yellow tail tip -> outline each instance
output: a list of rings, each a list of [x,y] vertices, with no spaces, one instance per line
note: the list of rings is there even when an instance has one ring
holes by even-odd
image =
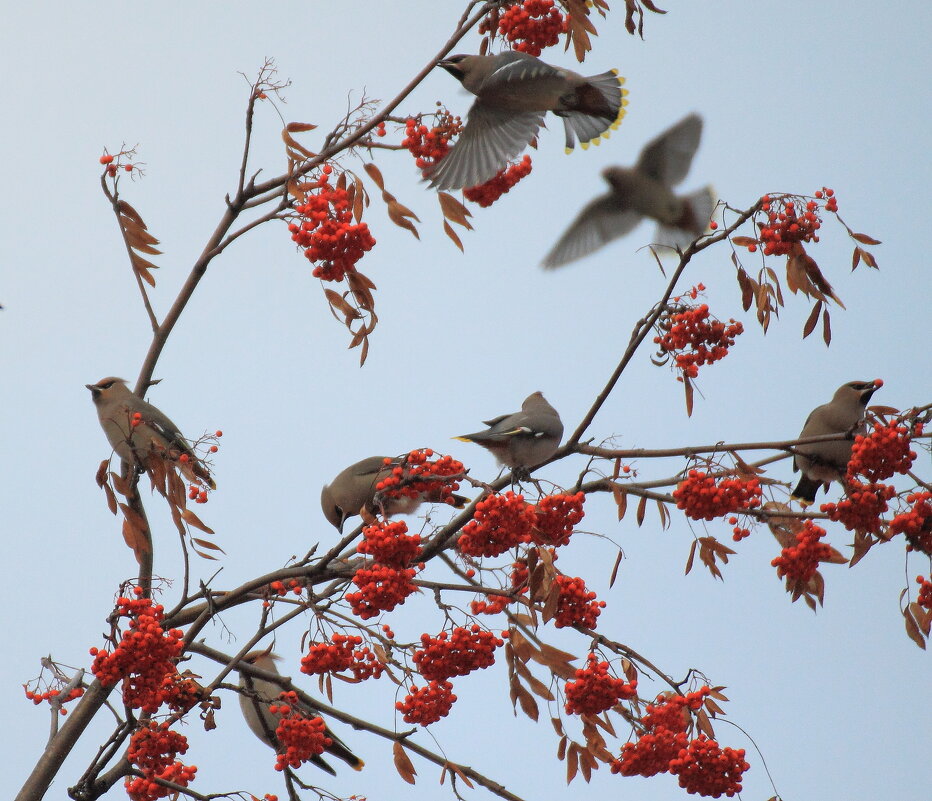
[[[569,155],[570,154],[572,153],[573,149],[572,147],[565,147],[565,154]]]
[[[360,760],[359,760],[357,765],[354,765],[353,768],[356,771],[361,771],[365,766],[365,765],[364,761]]]
[[[472,442],[472,441],[469,437],[463,436],[455,436],[451,438],[451,439],[464,442]]]

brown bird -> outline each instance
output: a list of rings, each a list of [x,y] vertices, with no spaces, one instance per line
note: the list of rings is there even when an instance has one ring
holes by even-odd
[[[120,458],[132,465],[145,467],[149,456],[172,460],[189,481],[200,481],[215,489],[215,484],[206,466],[195,454],[177,426],[161,411],[138,396],[129,389],[124,379],[109,376],[94,384],[85,385],[91,392],[101,426],[111,446]]]
[[[393,469],[403,462],[403,457],[397,458],[374,456],[362,460],[341,471],[328,485],[324,485],[321,492],[321,506],[327,520],[341,532],[347,519],[360,514],[364,507],[370,515],[380,512],[387,517],[397,514],[408,514],[414,512],[423,502],[438,503],[442,501],[439,484],[429,491],[423,491],[416,497],[381,498],[376,502],[376,485],[392,474]],[[466,497],[454,494],[449,497],[454,508],[462,508],[470,501]]]
[[[697,114],[690,114],[646,145],[634,167],[608,167],[601,174],[610,186],[610,191],[587,204],[544,259],[542,265],[546,269],[556,268],[594,252],[613,240],[630,232],[646,217],[656,220],[658,225],[655,241],[659,244],[682,249],[706,230],[717,201],[714,191],[708,186],[684,196],[675,195],[672,188],[686,177],[701,138],[702,120]]]
[[[863,434],[866,429],[863,419],[868,401],[882,384],[879,379],[874,381],[853,381],[839,387],[830,402],[814,409],[807,418],[799,438],[842,433]],[[797,446],[794,458],[794,472],[801,471],[802,475],[791,496],[805,506],[814,502],[818,489],[823,486],[827,490],[831,481],[843,481],[851,455],[853,441],[849,440],[828,441]]]
[[[585,77],[575,72],[546,64],[536,57],[517,51],[508,51],[495,55],[454,55],[439,62],[439,66],[457,78],[477,98],[468,113],[467,122],[458,140],[447,154],[426,175],[432,187],[441,190],[453,190],[480,184],[490,179],[534,139],[548,110],[563,119],[567,153],[572,149],[577,137],[584,149],[592,142],[597,144],[619,125],[625,111],[627,91],[621,88],[624,80],[613,70],[593,76]]]
[[[269,704],[277,701],[283,689],[280,685],[268,680],[250,676],[241,671],[239,685],[245,691],[239,694],[239,701],[242,713],[250,730],[261,740],[277,752],[283,751],[275,735],[279,719],[269,711]],[[355,770],[361,770],[365,763],[352,753],[346,745],[328,727],[324,734],[333,741],[325,749],[325,753],[342,760]],[[241,660],[269,672],[278,674],[275,662],[279,657],[266,650],[249,652]],[[336,775],[335,770],[319,755],[314,755],[310,761],[321,769],[332,775]],[[319,717],[318,711],[301,704],[301,710],[310,717]]]
[[[488,429],[454,438],[459,440],[478,444],[493,453],[499,462],[515,469],[524,470],[541,464],[556,452],[562,439],[563,425],[558,413],[544,398],[541,392],[535,392],[523,401],[521,412],[503,415],[484,422]]]

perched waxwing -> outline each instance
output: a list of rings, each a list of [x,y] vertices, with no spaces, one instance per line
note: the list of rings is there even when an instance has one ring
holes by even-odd
[[[810,413],[800,434],[800,438],[842,433],[863,434],[866,429],[863,419],[868,401],[883,382],[878,381],[854,381],[840,386],[829,403],[819,406]],[[791,496],[804,505],[813,503],[818,490],[823,484],[826,490],[831,480],[840,481],[844,478],[852,450],[852,440],[836,440],[797,446],[794,458],[794,471],[801,471],[802,475]]]
[[[454,55],[437,63],[456,78],[477,98],[468,113],[467,122],[458,140],[446,155],[426,176],[432,187],[442,190],[453,190],[480,184],[490,179],[534,139],[548,110],[563,118],[567,153],[572,149],[577,138],[585,149],[590,142],[597,144],[619,125],[627,104],[626,91],[621,88],[624,80],[613,70],[590,77],[546,64],[534,56],[516,51],[507,51],[496,55]]]
[[[519,470],[526,470],[542,463],[555,453],[559,446],[563,432],[563,425],[558,413],[544,398],[541,392],[535,392],[523,401],[521,412],[500,416],[483,422],[488,426],[487,430],[455,437],[459,440],[477,444],[491,451],[500,463]]]
[[[280,685],[268,680],[249,676],[241,671],[239,683],[244,692],[239,694],[239,701],[242,713],[250,730],[261,740],[277,752],[281,750],[275,732],[280,718],[269,712],[269,704],[277,701],[283,689]],[[324,752],[342,760],[356,770],[361,770],[365,763],[352,753],[349,749],[328,727],[325,732],[332,742]],[[249,652],[241,660],[267,672],[279,674],[274,662],[280,658],[266,650]],[[336,775],[335,770],[319,755],[314,755],[310,761],[321,769],[332,775]],[[311,717],[316,717],[319,713],[312,708],[302,705],[301,710]]]
[[[187,479],[191,481],[199,480],[214,488],[215,484],[206,466],[194,453],[176,425],[161,411],[138,396],[129,389],[124,379],[109,376],[94,384],[84,385],[90,390],[98,415],[100,423],[111,446],[118,456],[130,464],[144,466],[148,457],[153,453],[160,457],[173,460]],[[178,460],[182,454],[187,456],[187,460]]]
[[[674,248],[684,248],[706,230],[717,200],[713,190],[708,186],[684,196],[675,195],[672,188],[685,178],[700,141],[702,121],[698,115],[690,114],[646,145],[634,167],[607,167],[601,174],[610,186],[610,191],[587,204],[544,259],[542,265],[546,269],[556,268],[594,252],[613,240],[630,232],[647,216],[659,222],[655,242]]]
[[[348,518],[359,515],[364,506],[369,514],[380,512],[387,517],[397,514],[413,513],[423,502],[437,503],[442,501],[439,484],[435,491],[425,491],[414,497],[375,499],[377,484],[389,476],[395,467],[403,462],[403,457],[398,458],[374,456],[362,460],[341,471],[328,485],[324,485],[321,492],[321,505],[326,519],[342,533],[343,526]],[[449,496],[454,508],[461,508],[469,502],[468,498],[456,494]]]

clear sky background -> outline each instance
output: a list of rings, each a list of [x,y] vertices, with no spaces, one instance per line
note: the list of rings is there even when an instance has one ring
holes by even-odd
[[[192,436],[221,427],[225,433],[215,464],[219,489],[201,511],[228,555],[219,563],[194,562],[195,575],[229,588],[335,537],[318,508],[319,488],[345,466],[365,456],[431,446],[461,458],[480,479],[497,474],[491,455],[450,439],[542,390],[572,430],[612,371],[635,324],[657,299],[665,283],[643,246],[654,232],[647,224],[596,255],[554,274],[537,264],[578,209],[602,189],[600,169],[633,162],[645,142],[692,110],[704,115],[704,139],[683,189],[711,183],[732,206],[748,207],[764,192],[836,189],[842,218],[884,242],[874,249],[881,269],[850,271],[851,239],[829,218],[812,252],[848,309],[833,311],[833,345],[800,335],[809,306],[794,296],[766,336],[743,312],[727,248],[706,250],[689,268],[682,288],[702,281],[719,318],[740,317],[747,329],[725,361],[703,371],[691,420],[672,373],[639,354],[589,432],[628,448],[795,437],[809,411],[849,379],[885,379],[875,402],[902,408],[931,400],[928,257],[930,10],[926,4],[788,0],[779,4],[666,2],[667,16],[647,15],[645,42],[625,34],[618,0],[582,70],[591,74],[616,66],[628,79],[631,105],[622,127],[600,148],[564,156],[559,123],[542,133],[532,175],[489,210],[478,209],[462,255],[442,233],[439,209],[405,153],[378,153],[388,189],[421,216],[420,241],[390,223],[376,197],[366,217],[379,244],[359,265],[376,282],[379,322],[363,369],[282,223],[263,226],[215,261],[161,357],[150,398]],[[88,647],[101,644],[115,590],[136,568],[93,477],[108,450],[84,384],[115,373],[134,381],[151,336],[113,217],[98,185],[100,152],[138,143],[146,178],[121,189],[163,244],[153,305],[163,315],[223,210],[223,195],[235,187],[249,77],[271,56],[291,85],[282,114],[327,131],[361,95],[388,100],[427,62],[453,29],[461,4],[426,2],[17,4],[6,9],[0,39],[5,115],[0,135],[5,181],[0,219],[0,402],[4,448],[0,489],[5,555],[0,593],[7,655],[0,668],[0,717],[8,722],[0,795],[11,797],[43,750],[49,714],[24,700],[20,685],[38,673],[40,656],[86,667]],[[905,560],[901,543],[877,549],[854,568],[826,566],[826,606],[815,614],[789,599],[769,562],[780,549],[764,528],[739,545],[721,583],[699,569],[682,576],[691,538],[707,531],[679,518],[664,532],[653,509],[640,529],[631,514],[619,524],[610,497],[592,497],[583,526],[620,544],[626,555],[614,588],[606,588],[615,547],[605,539],[578,535],[559,561],[566,574],[584,576],[608,603],[598,627],[680,677],[693,667],[727,688],[726,713],[760,746],[778,791],[787,799],[929,798],[930,658],[905,637],[898,607],[899,591],[928,565]],[[672,777],[622,779],[600,769],[590,787],[565,785],[550,724],[512,717],[503,665],[457,681],[454,714],[417,739],[501,781],[524,799],[599,796],[646,801],[684,797]],[[226,695],[215,732],[187,727],[198,789],[283,793],[272,755],[248,734],[233,697]],[[361,775],[344,769],[328,786],[341,796],[444,798],[435,767],[419,761],[415,789],[395,776],[387,743],[339,728],[369,765]],[[339,685],[335,702],[388,726],[395,724],[391,684]],[[401,106],[400,113],[428,112],[438,98],[463,115],[472,99],[439,69]],[[279,119],[267,105],[257,115],[253,166],[271,177],[284,171]],[[721,742],[750,751],[744,798],[764,800],[774,794],[761,760],[743,732],[719,722]],[[150,503],[160,576],[179,576],[178,538],[161,504]],[[110,725],[102,716],[62,771],[48,798],[64,798]],[[257,610],[232,613],[207,633],[211,644],[234,651],[257,621]],[[397,615],[396,634],[412,638],[443,625],[426,598]],[[578,456],[542,472],[570,485],[586,463]],[[276,645],[296,675],[299,631]],[[682,464],[637,464],[642,477],[668,477]],[[573,68],[572,56],[555,48],[544,60]],[[553,640],[582,654],[587,643],[562,635]],[[716,521],[707,532],[730,544],[730,528]],[[845,552],[849,533],[834,527],[830,541]],[[790,463],[782,461],[768,475],[790,482]]]

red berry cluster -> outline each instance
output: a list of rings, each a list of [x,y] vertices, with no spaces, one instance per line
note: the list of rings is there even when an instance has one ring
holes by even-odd
[[[483,629],[477,624],[473,624],[470,628],[456,627],[449,634],[445,631],[434,637],[422,633],[421,640],[422,648],[414,652],[413,661],[422,676],[429,681],[444,681],[454,676],[466,675],[474,670],[483,669],[493,664],[495,659],[494,654],[495,649],[503,645],[503,640]]]
[[[412,686],[409,693],[402,702],[396,702],[396,709],[402,713],[405,722],[426,726],[439,720],[447,715],[457,698],[453,693],[453,685],[448,681],[430,681],[427,686],[420,688]]]
[[[745,749],[720,748],[716,741],[701,734],[693,740],[669,764],[669,772],[678,776],[679,785],[689,793],[718,798],[722,795],[732,797],[742,790],[742,775],[751,767],[745,759]]]
[[[387,565],[376,563],[370,567],[357,569],[352,582],[359,588],[359,592],[347,593],[346,600],[350,603],[352,612],[364,620],[374,617],[381,611],[390,611],[403,602],[417,587],[411,582],[416,573],[414,568],[400,569]]]
[[[702,706],[705,698],[712,691],[705,685],[698,691],[686,695],[658,696],[659,704],[647,705],[645,715],[641,718],[642,732],[636,741],[626,743],[623,747],[619,758],[611,763],[611,772],[627,776],[638,775],[648,777],[670,770],[670,764],[688,744],[687,730],[690,722],[689,710],[696,711]]]
[[[471,602],[471,610],[473,614],[496,614],[504,610],[513,600],[508,596],[493,594],[486,594],[486,601],[475,600]],[[522,559],[512,563],[511,584],[511,590],[519,594],[525,594],[528,589],[527,585],[529,572],[527,561]]]
[[[576,669],[575,680],[567,682],[565,686],[566,703],[565,707],[567,714],[595,715],[613,707],[621,700],[626,700],[636,696],[637,681],[627,682],[609,674],[609,662],[599,661],[594,653],[589,653],[586,668]]]
[[[165,610],[161,605],[154,605],[150,599],[139,597],[132,599],[122,597],[117,600],[117,615],[129,618],[128,629],[123,633],[120,644],[111,652],[90,648],[90,654],[95,657],[91,669],[103,685],[112,686],[122,679],[124,704],[137,709],[152,715],[166,699],[164,695],[163,680],[168,675],[176,673],[175,661],[182,651],[182,631],[174,629],[165,632],[160,624]],[[142,595],[142,589],[138,587],[133,589],[137,596]]]
[[[523,496],[509,491],[503,495],[490,495],[477,504],[474,516],[463,528],[457,544],[460,551],[468,556],[481,557],[489,557],[496,556],[517,545],[528,541],[536,521],[534,507],[526,503]]]
[[[683,510],[687,516],[695,520],[710,520],[744,509],[755,508],[760,505],[762,496],[759,480],[755,478],[744,480],[734,477],[713,476],[703,471],[692,469],[672,493],[678,508]]]
[[[837,212],[837,202],[832,189],[825,188],[815,193],[815,200],[809,200],[800,196],[781,195],[774,198],[768,195],[762,197],[762,209],[768,216],[767,223],[758,223],[759,233],[758,243],[748,244],[748,251],[755,252],[759,243],[765,255],[786,255],[792,251],[802,242],[819,242],[817,232],[821,226],[821,219],[818,214],[819,201],[825,201],[823,205],[826,211]]]
[[[168,722],[160,723],[150,721],[136,730],[131,737],[127,753],[127,760],[142,772],[142,776],[127,780],[126,789],[129,796],[134,801],[150,801],[165,797],[176,791],[159,784],[155,780],[169,781],[187,787],[198,769],[192,766],[186,766],[176,760],[177,755],[186,753],[189,744],[184,736],[170,729]]]
[[[928,610],[932,611],[932,580],[926,578],[920,575],[916,577],[916,582],[921,586],[917,598],[916,603],[920,606]]]
[[[881,481],[897,473],[904,474],[909,471],[917,454],[910,450],[911,439],[909,430],[906,426],[891,422],[875,428],[866,436],[859,435],[855,437],[847,470],[848,479],[860,475],[872,482]]]
[[[363,529],[363,540],[357,545],[357,552],[371,555],[378,563],[399,570],[408,567],[421,553],[420,535],[407,535],[407,524],[403,521],[395,522],[378,522]]]
[[[567,31],[567,22],[565,17],[555,6],[553,0],[523,0],[523,2],[510,7],[501,14],[498,23],[499,33],[512,43],[514,49],[535,56],[540,56],[542,49],[558,44],[559,36]]]
[[[464,189],[464,195],[466,199],[484,208],[490,206],[532,171],[532,163],[529,155],[525,155],[519,163],[513,164],[501,170],[489,180],[481,184]]]
[[[562,546],[568,544],[574,529],[584,517],[583,505],[585,501],[585,495],[582,491],[572,495],[558,494],[544,497],[537,504],[534,510],[536,517],[530,539],[537,545]]]
[[[925,491],[908,494],[905,502],[912,504],[912,508],[895,516],[890,524],[889,533],[891,537],[903,532],[908,542],[909,549],[919,551],[928,555],[932,556],[932,492]]]
[[[836,504],[830,503],[822,504],[820,510],[828,515],[831,520],[841,522],[849,530],[866,532],[876,534],[881,530],[883,522],[880,517],[888,509],[888,502],[895,494],[894,487],[881,483],[864,484],[850,479],[847,483],[846,497]]]
[[[268,585],[270,592],[276,595],[283,596],[287,595],[289,592],[297,596],[302,595],[305,589],[304,583],[297,579],[291,579],[286,582],[279,580],[273,581]]]
[[[198,703],[206,698],[207,694],[199,683],[189,676],[184,676],[176,670],[164,676],[160,690],[160,694],[163,701],[173,712],[187,712]]]
[[[362,637],[355,635],[344,635],[334,632],[329,642],[313,643],[301,661],[301,671],[308,675],[331,673],[336,674],[347,670],[351,671],[356,681],[379,677],[385,668],[368,646],[362,647]]]
[[[121,152],[117,157],[110,154],[106,153],[99,158],[99,163],[105,166],[108,177],[115,177],[120,166],[126,172],[132,172],[134,168],[133,164],[129,162],[120,164],[120,161],[123,156],[131,157],[132,153]],[[118,163],[113,163],[116,157]]]
[[[785,577],[791,582],[807,583],[815,574],[820,562],[830,559],[832,555],[832,548],[827,544],[819,541],[826,535],[826,530],[818,526],[811,520],[806,520],[801,530],[796,533],[796,544],[783,549],[780,556],[771,561],[771,565],[777,568],[778,577]]]
[[[315,756],[320,755],[333,741],[326,733],[326,725],[320,716],[306,717],[301,710],[297,694],[292,690],[280,694],[280,702],[269,706],[270,713],[281,717],[275,732],[277,741],[284,752],[277,754],[275,769],[281,771],[288,767],[297,768]]]
[[[376,490],[386,498],[426,498],[435,503],[453,503],[452,495],[459,489],[460,483],[452,477],[462,476],[465,471],[463,463],[448,455],[444,455],[432,461],[430,460],[434,453],[431,449],[421,449],[410,452],[400,464],[393,465],[391,475],[376,483]],[[386,465],[391,464],[392,460],[386,457]]]
[[[291,222],[288,227],[294,242],[303,249],[307,259],[318,264],[313,271],[314,276],[327,281],[342,281],[346,273],[354,271],[356,263],[375,245],[375,241],[365,223],[352,224],[353,213],[350,205],[347,190],[329,185],[329,180],[332,169],[328,164],[322,168],[317,190],[306,193],[304,202],[295,206],[295,211],[300,218],[300,222]]]
[[[51,702],[52,698],[57,698],[61,693],[61,689],[52,689],[42,692],[33,691],[28,689],[26,685],[23,685],[26,697],[36,705],[46,701]],[[76,687],[71,689],[67,697],[59,702],[63,704],[80,697],[84,694],[84,688],[80,687]],[[67,714],[67,710],[62,706],[60,710],[62,715]]]
[[[696,378],[700,366],[710,365],[726,356],[730,347],[734,345],[736,337],[744,331],[742,323],[730,319],[728,326],[716,319],[710,319],[708,304],[696,306],[677,306],[658,321],[657,325],[661,333],[652,340],[659,345],[660,353],[674,355],[675,365],[687,378]]]
[[[447,109],[442,109],[437,115],[435,124],[431,129],[414,118],[408,118],[406,122],[405,137],[401,143],[402,147],[408,149],[415,158],[417,167],[422,170],[434,165],[442,159],[449,150],[451,140],[461,132],[463,125],[459,116],[453,116]]]
[[[577,625],[590,629],[594,629],[602,608],[606,605],[604,601],[597,601],[595,592],[587,590],[583,579],[577,577],[573,578],[563,575],[559,575],[554,579],[559,589],[559,597],[554,618],[554,625],[558,628]]]

